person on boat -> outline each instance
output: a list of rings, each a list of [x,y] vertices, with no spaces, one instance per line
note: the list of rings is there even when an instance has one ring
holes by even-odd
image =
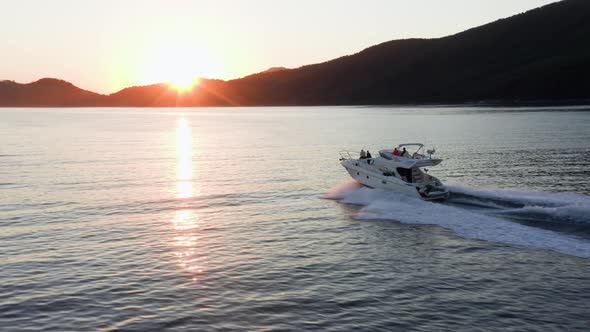
[[[369,150],[367,150],[366,154],[366,158],[369,159],[373,158],[372,157],[372,156]]]
[[[401,151],[401,156],[404,157],[409,157],[409,153],[407,151],[405,147],[404,146],[402,153]]]
[[[395,147],[392,154],[395,156],[399,156],[400,154],[399,150],[396,148]]]
[[[361,149],[360,154],[360,158],[358,159],[366,159],[367,157],[366,158],[366,154],[364,150],[365,149]]]

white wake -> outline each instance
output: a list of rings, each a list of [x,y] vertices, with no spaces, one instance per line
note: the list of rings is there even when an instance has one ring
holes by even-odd
[[[384,190],[361,187],[355,182],[351,181],[340,185],[325,194],[323,198],[336,200],[341,203],[347,203],[363,206],[353,217],[359,219],[390,219],[409,224],[424,224],[437,225],[451,230],[462,237],[556,251],[562,253],[584,258],[590,258],[590,241],[580,238],[551,231],[528,226],[504,219],[500,216],[492,216],[455,206],[444,204],[428,202],[401,194]],[[588,219],[587,196],[570,194],[531,193],[498,191],[472,189],[461,187],[452,187],[451,192],[463,191],[468,196],[476,196],[484,204],[488,195],[490,207],[503,206],[503,201],[507,199],[511,205],[522,204],[521,209],[527,207],[526,203],[537,202],[536,209],[551,209],[557,214],[562,213]],[[516,204],[513,199],[517,196],[520,201]]]

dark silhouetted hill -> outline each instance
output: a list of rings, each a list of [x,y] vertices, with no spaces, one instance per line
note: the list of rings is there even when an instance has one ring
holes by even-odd
[[[305,66],[298,69],[271,73],[255,74],[242,79],[230,81],[230,93],[241,98],[236,100],[239,104],[256,105],[313,105],[423,103],[455,103],[489,101],[505,102],[524,101],[552,101],[590,98],[590,0],[567,0],[552,4],[447,37],[435,39],[412,39],[391,41],[368,48],[359,53],[319,64]]]
[[[281,71],[289,69],[285,67],[272,67],[266,70],[261,72],[262,73],[268,73],[280,71]]]
[[[343,105],[446,103],[470,103],[477,102],[500,103],[560,103],[590,101],[590,0],[565,0],[443,38],[395,40],[370,47],[358,53],[322,63],[304,66],[296,69],[269,70],[231,81],[203,80],[193,91],[179,93],[162,84],[128,88],[108,96],[103,96],[79,89],[64,81],[54,84],[55,97],[49,90],[10,82],[0,83],[0,105],[8,105],[7,100],[23,106],[68,106],[88,102],[87,106],[96,105],[121,106],[174,106]],[[67,92],[67,98],[61,98],[56,91],[60,89]]]
[[[62,106],[68,107],[79,106],[97,106],[106,103],[106,96],[85,90],[79,88],[68,82],[62,80],[49,78],[44,78],[37,81],[26,84],[22,84],[11,81],[0,81],[0,106],[13,106],[28,107],[53,106],[57,107]]]

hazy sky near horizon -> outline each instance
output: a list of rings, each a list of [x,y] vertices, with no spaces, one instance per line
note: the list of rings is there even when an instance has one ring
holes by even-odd
[[[554,0],[355,0],[300,0],[296,1],[248,0],[0,0],[0,37],[1,45],[0,78],[26,83],[45,77],[55,77],[69,81],[82,88],[103,93],[111,93],[127,86],[167,81],[181,81],[196,76],[227,79],[240,77],[276,66],[297,67],[355,53],[369,46],[390,40],[415,37],[432,38],[451,34],[550,3]]]

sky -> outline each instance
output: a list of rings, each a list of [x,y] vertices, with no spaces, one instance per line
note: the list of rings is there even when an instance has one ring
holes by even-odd
[[[45,77],[64,79],[82,88],[102,93],[112,93],[128,86],[165,82],[184,84],[198,77],[229,79],[241,77],[277,66],[292,68],[323,61],[358,52],[367,47],[394,39],[442,37],[554,2],[554,0],[280,0],[0,0],[0,78],[26,83]]]

